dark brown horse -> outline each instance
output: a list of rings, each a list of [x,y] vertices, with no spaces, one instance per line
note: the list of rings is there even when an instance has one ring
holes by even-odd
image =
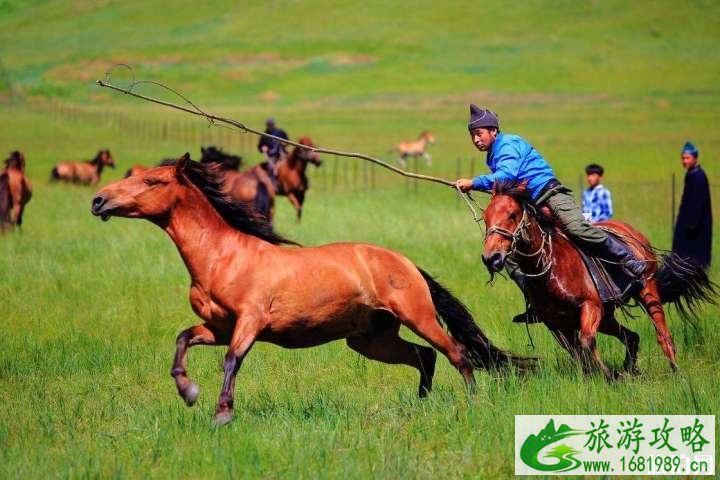
[[[57,180],[88,185],[96,185],[99,181],[105,165],[115,169],[115,162],[109,150],[105,149],[99,151],[92,160],[84,162],[61,162],[54,167],[51,172],[51,180]]]
[[[616,321],[613,305],[602,302],[594,283],[578,251],[565,236],[550,225],[549,213],[539,212],[534,208],[524,185],[497,185],[484,215],[487,229],[483,256],[483,260],[492,274],[502,269],[508,256],[512,256],[526,275],[526,294],[536,315],[549,328],[560,344],[582,363],[586,372],[594,364],[609,380],[615,377],[603,362],[596,348],[597,331],[618,338],[626,347],[624,370],[635,374],[639,336]],[[673,370],[677,369],[676,353],[671,334],[666,324],[663,303],[674,302],[684,317],[693,314],[694,308],[701,302],[714,302],[715,289],[702,268],[673,254],[657,257],[647,238],[627,224],[610,221],[597,224],[618,235],[628,243],[636,256],[648,263],[644,286],[635,297],[648,313],[656,330],[657,340],[668,359]]]
[[[228,345],[224,366],[224,380],[216,411],[216,423],[223,424],[232,419],[235,377],[243,360],[256,341],[270,342],[287,348],[309,347],[345,338],[349,347],[369,358],[392,364],[403,364],[416,368],[420,374],[419,395],[425,396],[431,389],[436,354],[434,349],[404,341],[398,334],[401,324],[406,326],[446,356],[460,372],[469,386],[474,384],[473,368],[492,368],[510,365],[527,366],[529,362],[498,349],[487,339],[461,302],[403,255],[377,246],[358,243],[340,243],[308,248],[282,246],[291,242],[275,234],[266,220],[226,194],[218,168],[191,161],[187,153],[175,166],[158,167],[114,183],[101,190],[92,201],[92,213],[106,220],[113,216],[148,219],[166,231],[177,247],[191,275],[190,304],[203,323],[189,328],[178,335],[176,355],[171,372],[179,393],[188,405],[195,404],[199,388],[187,377],[187,349],[195,345]],[[448,336],[437,319],[443,318],[451,332]]]
[[[25,206],[29,201],[32,195],[32,191],[30,183],[25,175],[25,156],[19,151],[13,151],[5,162],[5,168],[0,171],[0,233],[16,226],[21,227],[23,218],[23,214]]]
[[[277,166],[277,186],[276,195],[286,195],[296,211],[298,221],[300,221],[302,214],[302,209],[306,193],[309,187],[309,181],[305,172],[309,162],[318,167],[322,164],[318,153],[311,150],[299,147],[295,147],[288,155],[280,160]],[[298,140],[300,144],[312,147],[315,146],[310,138],[306,136]]]

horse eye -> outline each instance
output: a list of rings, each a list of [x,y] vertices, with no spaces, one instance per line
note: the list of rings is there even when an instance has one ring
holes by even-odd
[[[146,178],[143,180],[145,184],[149,186],[153,186],[159,183],[159,180],[151,178]]]

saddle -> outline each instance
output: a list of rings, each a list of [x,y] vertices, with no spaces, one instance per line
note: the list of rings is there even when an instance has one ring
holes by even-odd
[[[597,290],[603,305],[618,307],[626,304],[637,292],[638,285],[634,278],[620,265],[606,262],[598,258],[575,243],[563,232],[558,227],[553,227],[553,233],[561,236],[566,239],[579,254],[589,273]],[[627,244],[626,240],[611,229],[597,226],[622,243]],[[549,209],[545,206],[539,209],[541,214],[547,221],[552,222],[552,215]]]

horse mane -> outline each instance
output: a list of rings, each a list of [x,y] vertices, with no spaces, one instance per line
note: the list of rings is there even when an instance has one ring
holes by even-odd
[[[259,238],[276,245],[283,244],[300,245],[297,243],[283,237],[273,231],[272,224],[263,216],[253,211],[251,204],[237,201],[223,191],[225,180],[225,174],[216,163],[205,164],[187,159],[180,161],[179,167],[188,180],[200,190],[223,219],[232,227],[242,232]]]
[[[515,180],[496,181],[493,187],[492,194],[493,196],[500,195],[504,195],[512,197],[522,205],[525,205],[532,202],[531,194],[527,188],[526,183]]]
[[[23,154],[20,151],[16,150],[11,152],[9,157],[5,160],[5,164],[7,168],[13,168],[18,169],[24,172],[25,168],[25,159]]]

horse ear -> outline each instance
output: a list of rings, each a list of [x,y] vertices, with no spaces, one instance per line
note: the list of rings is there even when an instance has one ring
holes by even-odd
[[[528,184],[528,180],[526,179],[524,179],[518,186],[518,190],[522,192],[526,191],[527,189]]]
[[[184,177],[184,172],[191,162],[190,155],[187,151],[186,153],[179,158],[178,159],[175,164],[175,172],[178,177]]]

